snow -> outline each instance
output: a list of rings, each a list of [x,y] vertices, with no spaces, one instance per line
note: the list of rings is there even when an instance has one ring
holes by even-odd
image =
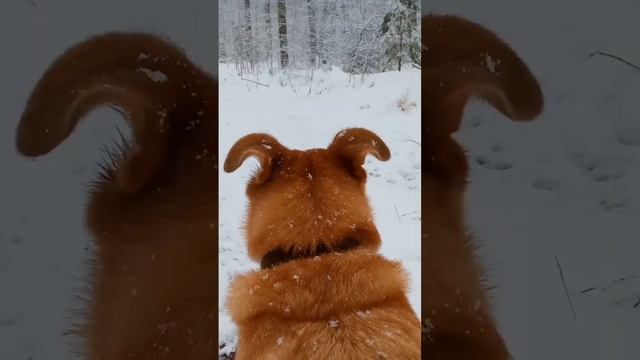
[[[136,70],[143,73],[149,78],[155,82],[162,83],[166,82],[168,79],[167,75],[160,71],[153,71],[149,69],[145,68],[140,68]]]
[[[374,211],[374,219],[382,238],[382,253],[390,259],[400,260],[410,275],[410,301],[416,312],[420,313],[420,171],[420,73],[416,69],[399,72],[392,72],[352,77],[336,68],[326,71],[316,71],[311,78],[308,72],[300,71],[272,76],[264,74],[249,78],[269,87],[242,80],[231,65],[221,64],[219,68],[220,80],[220,168],[232,144],[241,137],[250,133],[261,132],[269,133],[289,148],[302,149],[326,147],[339,132],[348,127],[364,127],[376,133],[387,145],[391,152],[390,161],[382,162],[369,155],[364,165],[369,175],[366,189]],[[252,164],[245,164],[233,174],[221,173],[219,187],[219,303],[224,304],[228,285],[234,275],[258,268],[258,264],[248,259],[242,228],[246,206],[245,187],[250,174],[259,163],[251,158]],[[235,343],[236,329],[222,306],[219,313],[219,343]],[[397,101],[402,98],[417,105],[403,111]]]
[[[514,124],[486,105],[475,103],[467,109],[463,129],[456,136],[469,151],[472,174],[468,193],[468,223],[482,244],[480,257],[488,267],[490,283],[499,287],[494,291],[495,314],[513,357],[519,360],[554,359],[600,360],[605,359],[627,360],[640,359],[638,327],[640,323],[640,238],[637,231],[640,214],[640,120],[637,107],[640,90],[640,72],[622,63],[606,57],[589,55],[596,50],[611,53],[640,65],[640,50],[638,44],[640,1],[595,2],[572,0],[563,1],[491,0],[482,1],[450,0],[445,2],[423,2],[423,13],[457,14],[487,26],[512,45],[540,80],[546,99],[546,109],[537,122]],[[576,312],[574,320],[554,257],[559,259]],[[597,290],[582,292],[594,286]]]

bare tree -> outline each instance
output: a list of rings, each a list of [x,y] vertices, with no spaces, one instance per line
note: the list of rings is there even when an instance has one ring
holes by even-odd
[[[308,25],[309,27],[309,37],[310,59],[310,64],[313,68],[317,66],[318,58],[318,51],[317,28],[316,24],[317,20],[316,10],[312,0],[307,0]]]
[[[279,43],[280,49],[280,65],[283,69],[287,67],[289,63],[288,49],[287,38],[287,23],[286,0],[278,0],[277,6],[278,20]]]
[[[252,29],[251,6],[251,0],[244,0],[244,14],[242,44],[243,60],[249,64],[250,68],[253,68],[255,59],[253,55],[255,51],[253,46],[252,35]]]
[[[273,46],[272,44],[273,36],[271,20],[271,0],[265,0],[264,12],[265,20],[265,33],[267,37],[266,40],[266,51],[267,63],[271,71],[273,71],[273,66],[272,62],[273,56]]]

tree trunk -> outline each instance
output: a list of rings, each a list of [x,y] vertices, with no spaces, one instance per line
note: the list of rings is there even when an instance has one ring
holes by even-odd
[[[272,0],[265,0],[265,6],[264,10],[265,14],[265,31],[267,38],[267,60],[270,70],[273,70],[272,62],[273,58],[273,45],[272,47],[273,36],[271,20],[271,9],[270,5]]]
[[[399,51],[400,56],[398,58],[398,71],[399,73],[402,69],[402,55],[404,51],[403,46],[403,35],[404,34],[400,33],[400,53]]]
[[[280,47],[280,64],[283,69],[287,67],[289,62],[288,52],[287,45],[287,31],[286,8],[286,0],[278,0],[277,6],[278,20],[279,43]]]
[[[252,36],[251,13],[251,5],[250,0],[244,0],[244,14],[243,45],[243,49],[245,57],[244,61],[247,61],[250,67],[253,67],[253,51]]]
[[[307,0],[307,7],[309,26],[310,40],[309,38],[310,58],[310,64],[313,68],[317,66],[318,52],[317,27],[317,21],[316,10],[311,0]]]

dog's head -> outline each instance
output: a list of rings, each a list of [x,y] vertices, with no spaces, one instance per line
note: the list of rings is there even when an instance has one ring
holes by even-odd
[[[371,131],[360,128],[351,128],[340,131],[326,149],[294,150],[288,149],[271,136],[264,134],[250,134],[238,140],[231,148],[224,164],[224,171],[232,172],[239,168],[246,159],[253,156],[259,160],[259,167],[253,175],[247,187],[249,206],[246,222],[246,231],[249,255],[256,260],[263,260],[266,255],[275,251],[284,254],[306,255],[310,256],[325,251],[340,250],[358,246],[376,248],[380,245],[380,238],[373,221],[372,212],[365,192],[366,172],[363,167],[366,156],[371,155],[384,162],[390,158],[389,150],[383,141]]]

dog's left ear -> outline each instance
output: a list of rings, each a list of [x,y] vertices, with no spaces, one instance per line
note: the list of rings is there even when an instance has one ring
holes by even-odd
[[[239,168],[248,157],[253,156],[259,160],[260,164],[260,169],[255,175],[253,181],[257,184],[261,184],[268,180],[271,175],[274,165],[285,153],[287,149],[271,136],[267,134],[256,133],[245,136],[237,141],[230,150],[224,164],[224,172],[232,172]]]
[[[329,151],[333,152],[346,161],[354,175],[360,179],[366,179],[366,172],[362,166],[367,155],[374,155],[378,160],[387,161],[390,157],[390,151],[386,145],[375,133],[363,128],[350,128],[341,131],[337,134],[328,148]]]

